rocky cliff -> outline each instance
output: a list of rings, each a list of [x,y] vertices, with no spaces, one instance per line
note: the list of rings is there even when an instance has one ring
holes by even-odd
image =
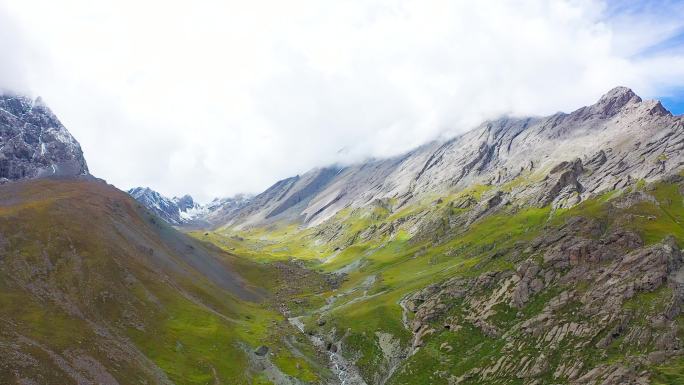
[[[37,178],[49,176],[71,176],[88,174],[88,169],[80,145],[72,136],[40,98],[32,100],[23,96],[8,94],[0,94],[0,181],[10,181]]]

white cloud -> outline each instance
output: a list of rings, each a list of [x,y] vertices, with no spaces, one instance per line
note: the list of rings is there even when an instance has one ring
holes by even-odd
[[[684,83],[684,56],[675,50],[647,53],[649,48],[683,31],[682,6],[676,2],[651,7],[622,1],[618,5],[584,1],[534,0],[523,2],[499,1],[396,0],[364,1],[277,0],[235,1],[47,0],[0,1],[0,48],[7,59],[0,66],[0,86],[19,88],[42,95],[83,146],[92,172],[123,188],[146,184],[169,195],[189,192],[202,199],[244,191],[258,192],[278,179],[321,165],[398,154],[431,139],[464,131],[484,119],[504,114],[545,114],[589,104],[614,85],[628,85],[644,96],[655,96]]]

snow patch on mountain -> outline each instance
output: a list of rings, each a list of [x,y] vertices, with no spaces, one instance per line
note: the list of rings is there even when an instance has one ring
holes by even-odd
[[[169,198],[147,187],[136,187],[128,191],[129,194],[146,207],[168,223],[177,226],[211,226],[217,218],[222,218],[224,213],[231,213],[242,208],[249,203],[252,197],[248,195],[241,194],[234,197],[221,198],[217,198],[206,204],[201,204],[197,202],[189,195]]]
[[[79,144],[40,98],[34,100],[25,96],[4,92],[0,96],[0,183],[25,179],[29,179],[53,176],[69,176],[88,175],[88,168]]]

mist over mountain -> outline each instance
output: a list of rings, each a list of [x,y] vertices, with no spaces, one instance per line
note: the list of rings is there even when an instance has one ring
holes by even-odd
[[[560,113],[545,117],[503,118],[483,123],[471,131],[448,140],[431,142],[407,153],[391,158],[373,160],[344,167],[319,168],[278,182],[262,193],[247,201],[216,223],[242,226],[261,225],[282,220],[294,221],[309,226],[316,225],[335,215],[340,209],[361,207],[377,200],[397,199],[396,209],[426,197],[464,189],[472,185],[503,186],[517,178],[536,173],[543,173],[545,178],[536,185],[509,191],[498,198],[502,201],[519,201],[534,205],[551,205],[556,208],[570,207],[606,191],[625,187],[635,180],[656,180],[682,165],[682,116],[674,116],[655,100],[644,101],[629,88],[617,87],[604,94],[595,104],[567,113]],[[172,224],[181,223],[176,219],[171,219]]]

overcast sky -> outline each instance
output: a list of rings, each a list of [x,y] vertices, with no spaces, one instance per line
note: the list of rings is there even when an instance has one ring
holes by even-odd
[[[662,97],[675,107],[684,100],[684,2],[495,1],[417,0],[395,1],[252,0],[248,1],[44,0],[0,0],[0,87],[43,97],[83,147],[91,172],[123,189],[147,185],[169,196],[190,193],[201,200],[243,192],[259,192],[277,180],[328,164],[395,155],[432,139],[454,135],[500,114],[539,115],[572,110],[591,103],[615,85],[627,85],[644,97]]]

